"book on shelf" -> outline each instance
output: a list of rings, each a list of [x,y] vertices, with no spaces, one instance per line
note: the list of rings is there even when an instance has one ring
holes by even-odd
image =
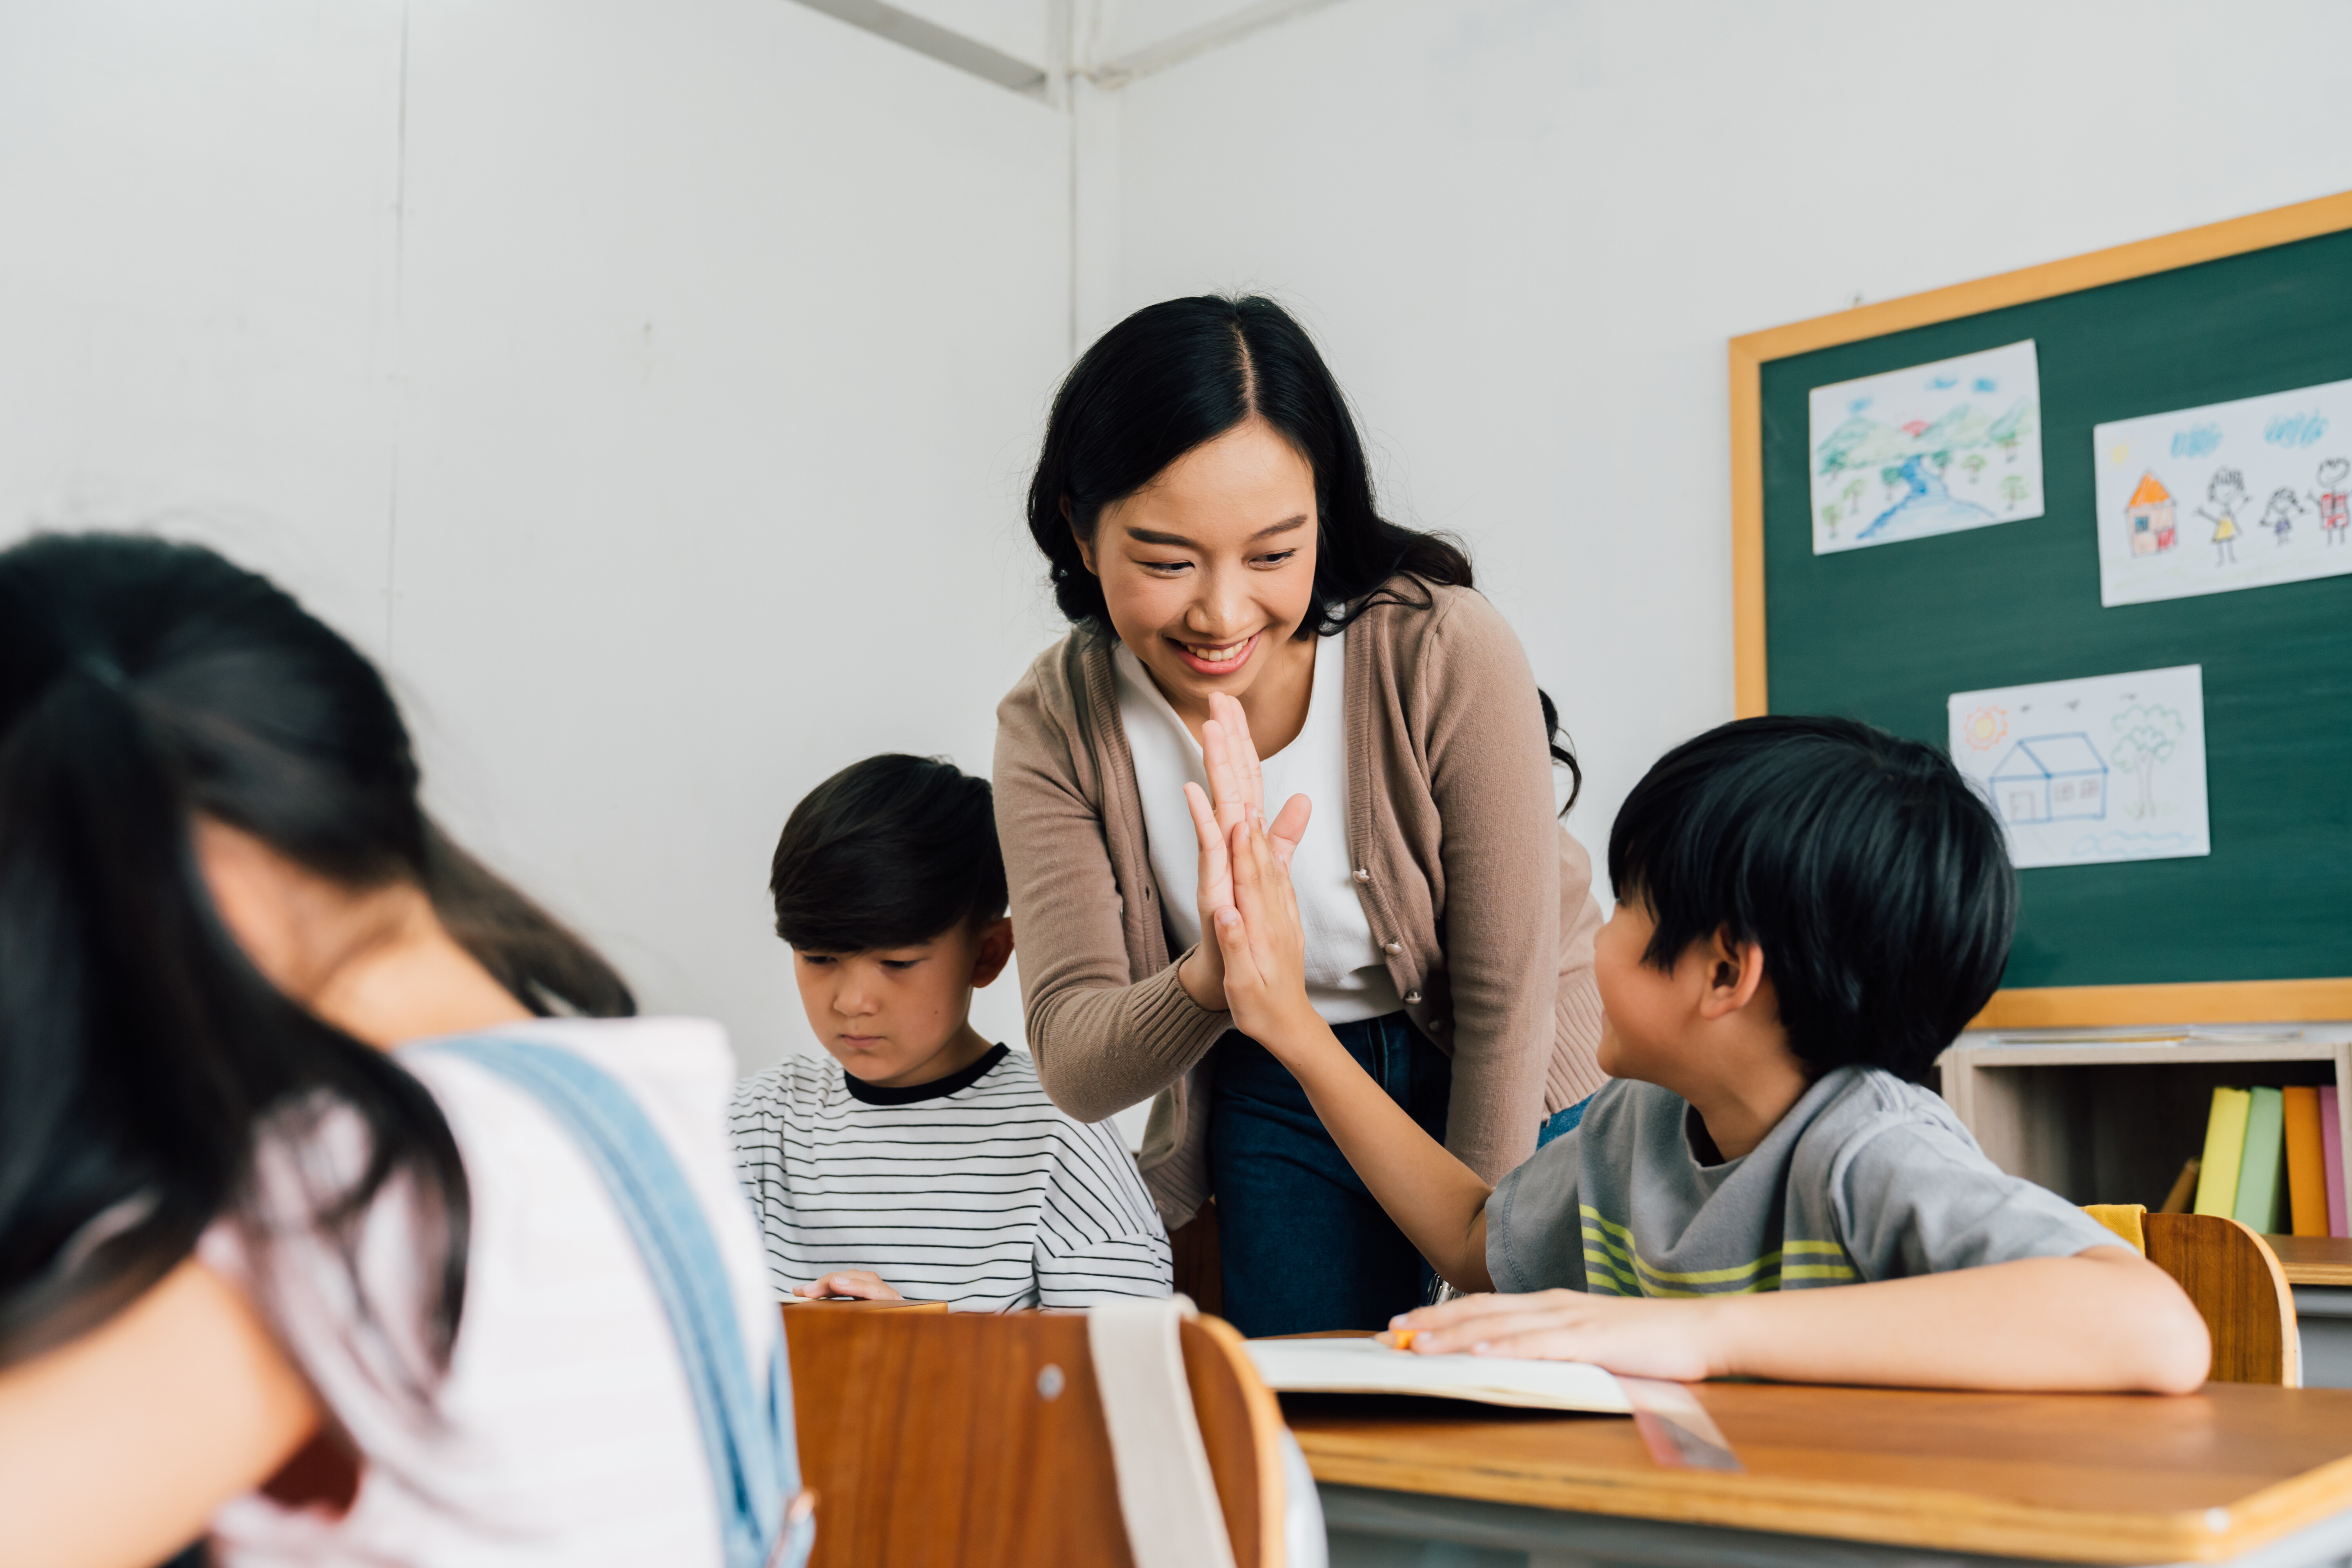
[[[2221,1087],[2213,1091],[2194,1211],[2198,1215],[2230,1216],[2233,1212],[2251,1098],[2245,1089]]]
[[[2256,1087],[2247,1091],[2250,1097],[2242,1158],[2231,1216],[2258,1233],[2274,1234],[2279,1231],[2279,1197],[2284,1158],[2283,1095],[2278,1088]]]
[[[2325,1237],[2329,1235],[2324,1158],[2322,1151],[2319,1089],[2312,1086],[2292,1086],[2282,1090],[2286,1173],[2289,1196],[2287,1218],[2289,1232],[2297,1237]]]
[[[2188,1163],[2167,1198],[2164,1213],[2193,1208],[2196,1214],[2232,1217],[2260,1233],[2313,1237],[2347,1236],[2343,1142],[2338,1116],[2339,1096],[2335,1086],[2219,1087],[2212,1093],[2202,1154]]]
[[[2341,1237],[2348,1236],[2346,1192],[2338,1090],[2334,1085],[2320,1089],[2321,1141],[2328,1217],[2328,1236]]]

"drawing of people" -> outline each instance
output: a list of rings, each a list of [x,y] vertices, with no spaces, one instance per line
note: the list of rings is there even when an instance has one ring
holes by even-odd
[[[2344,542],[2352,524],[2352,460],[2339,458],[2321,461],[2317,472],[2318,491],[2311,496],[2317,509],[2325,543],[2331,545]]]
[[[2275,490],[2269,500],[2261,525],[2273,531],[2277,545],[2284,547],[2292,531],[2294,515],[2304,507],[2299,496],[2290,489],[2282,488]]]
[[[2225,468],[2215,472],[2209,485],[2209,501],[2215,510],[2199,509],[2199,514],[2215,524],[2212,539],[2217,553],[2216,564],[2234,563],[2234,542],[2240,531],[2234,512],[2245,504],[2248,493],[2240,470]]]

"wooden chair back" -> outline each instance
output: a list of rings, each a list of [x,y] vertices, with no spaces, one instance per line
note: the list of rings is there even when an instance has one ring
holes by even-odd
[[[816,1568],[1122,1568],[1132,1563],[1084,1315],[1072,1313],[812,1312],[783,1310],[803,1484],[817,1493]],[[1237,1332],[1221,1321],[1207,1317],[1181,1325],[1184,1367],[1237,1568],[1282,1568],[1283,1479],[1280,1408],[1251,1367]]]
[[[2236,1220],[2218,1215],[2148,1214],[2143,1217],[2147,1256],[2181,1285],[2208,1323],[2213,1348],[2211,1380],[2300,1386],[2299,1345],[2293,1293],[2275,1255],[2261,1236]]]

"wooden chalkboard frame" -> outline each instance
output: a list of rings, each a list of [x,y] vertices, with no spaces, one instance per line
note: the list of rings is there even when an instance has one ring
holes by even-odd
[[[2352,229],[2352,191],[2208,226],[1730,339],[1728,352],[1731,426],[1735,681],[1736,712],[1742,717],[1768,712],[1762,370],[1769,362]],[[1975,1023],[1976,1027],[2025,1027],[2352,1018],[2352,977],[2016,988],[1999,991]]]

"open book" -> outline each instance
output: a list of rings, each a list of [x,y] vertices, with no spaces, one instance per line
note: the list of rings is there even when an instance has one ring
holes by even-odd
[[[1459,1354],[1425,1355],[1388,1348],[1370,1337],[1249,1341],[1245,1346],[1263,1381],[1280,1393],[1355,1393],[1426,1395],[1520,1407],[1606,1414],[1633,1414],[1633,1405],[1616,1377],[1591,1363]]]

